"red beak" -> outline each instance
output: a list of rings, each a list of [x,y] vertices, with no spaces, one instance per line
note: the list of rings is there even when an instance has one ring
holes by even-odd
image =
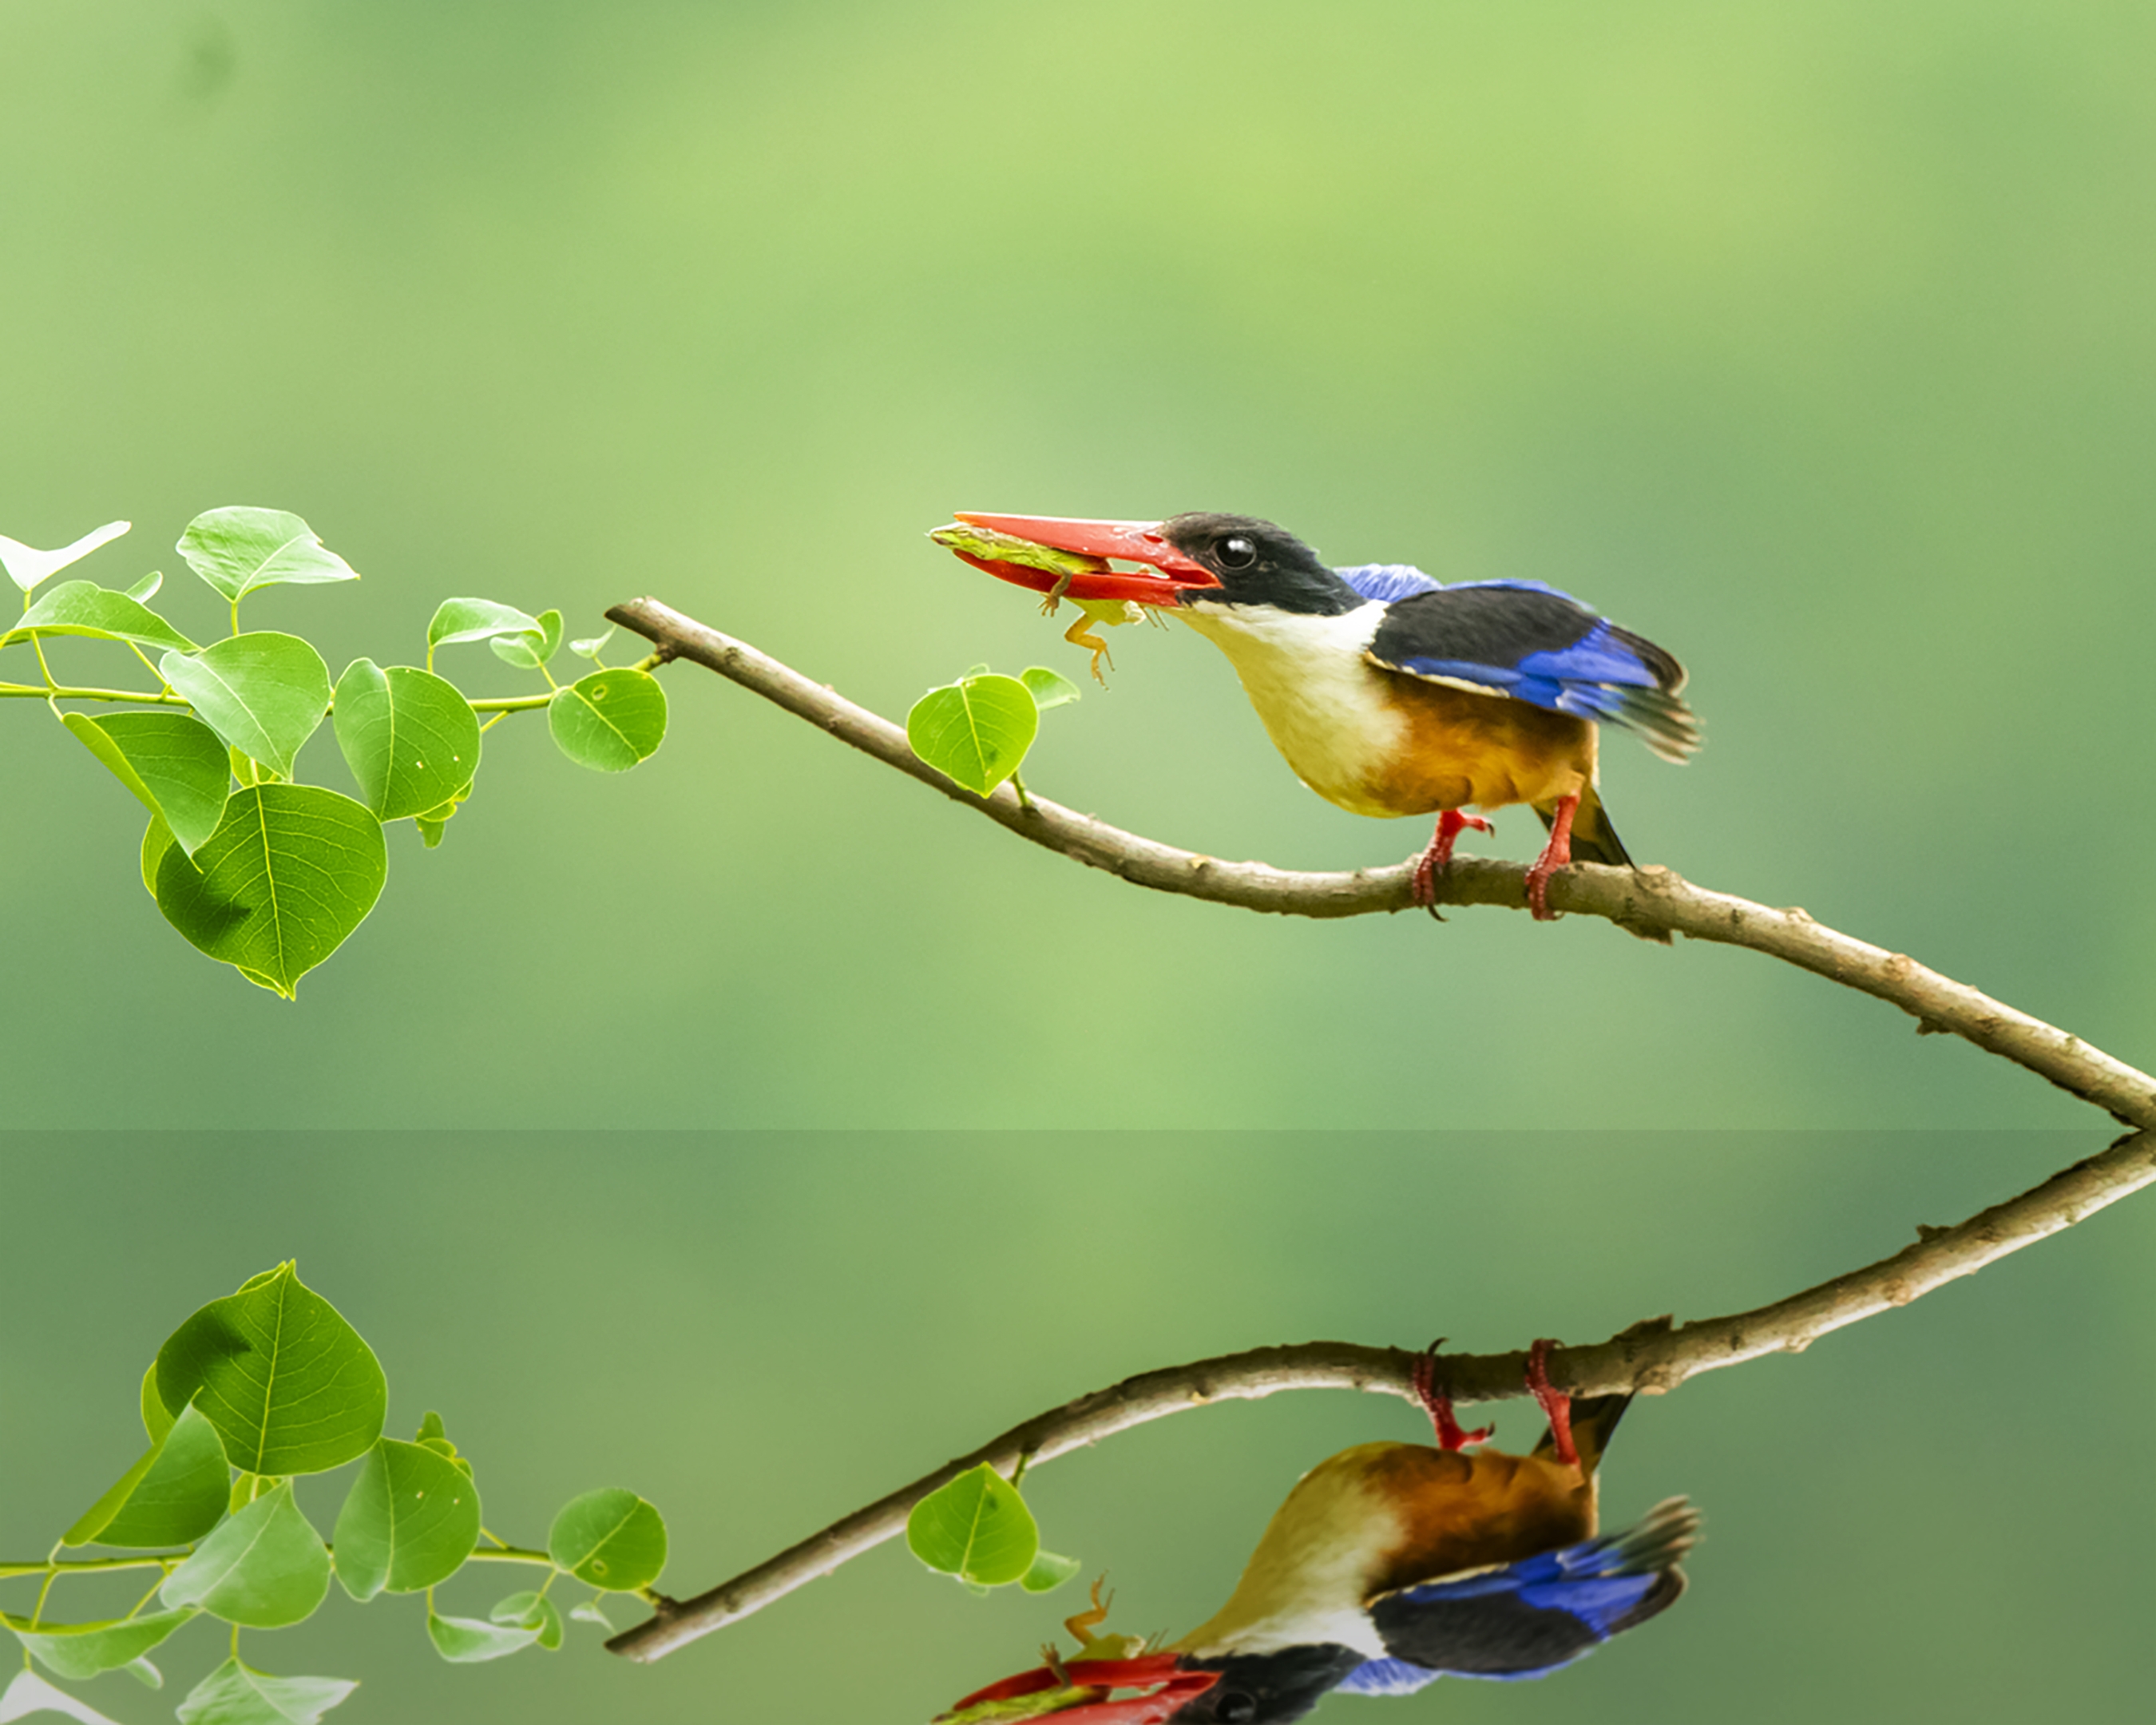
[[[1101,1688],[1147,1687],[1152,1693],[1119,1700],[1103,1700],[1056,1711],[1050,1717],[1060,1725],[1164,1725],[1180,1708],[1219,1681],[1219,1673],[1204,1671],[1180,1671],[1176,1655],[1155,1655],[1127,1661],[1071,1661],[1063,1668],[1073,1682]],[[951,1710],[955,1713],[990,1700],[1006,1700],[1058,1686],[1057,1674],[1044,1665],[963,1697]],[[998,526],[1001,531],[1018,531],[977,517],[961,516],[976,525]]]
[[[1170,606],[1184,590],[1218,588],[1221,583],[1209,571],[1178,551],[1161,531],[1162,523],[957,512],[956,520],[1060,550],[1100,558],[1151,565],[1150,570],[1103,572],[1069,576],[1062,595],[1080,599],[1122,599]],[[1045,593],[1055,588],[1061,578],[1050,572],[1015,563],[983,558],[960,550],[955,555],[997,577]]]

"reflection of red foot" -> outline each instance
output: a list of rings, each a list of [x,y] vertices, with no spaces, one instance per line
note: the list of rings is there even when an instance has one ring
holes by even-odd
[[[1486,819],[1455,809],[1441,811],[1431,842],[1416,862],[1412,881],[1411,901],[1436,915],[1435,878],[1448,868],[1459,833],[1471,829],[1486,834],[1495,830]]]
[[[1570,834],[1579,798],[1574,794],[1558,798],[1545,847],[1526,875],[1527,891],[1531,912],[1535,920],[1554,920],[1555,914],[1547,907],[1548,882],[1555,871],[1571,862]]]
[[[1547,1373],[1547,1361],[1549,1352],[1557,1344],[1545,1337],[1533,1342],[1528,1353],[1525,1384],[1547,1416],[1557,1458],[1563,1464],[1578,1466],[1580,1459],[1572,1437],[1569,1394],[1554,1389]]]
[[[1437,1386],[1435,1378],[1436,1348],[1441,1345],[1442,1337],[1416,1359],[1412,1378],[1413,1387],[1431,1419],[1439,1448],[1446,1451],[1459,1451],[1468,1445],[1486,1442],[1494,1434],[1494,1426],[1465,1432],[1457,1422],[1450,1394]]]

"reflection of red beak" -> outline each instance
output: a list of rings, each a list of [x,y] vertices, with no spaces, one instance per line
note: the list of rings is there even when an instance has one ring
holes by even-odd
[[[1106,1689],[1145,1687],[1152,1692],[1122,1700],[1105,1700],[1061,1709],[1048,1716],[1058,1725],[1165,1725],[1185,1704],[1217,1683],[1220,1673],[1209,1671],[1182,1671],[1177,1656],[1163,1654],[1124,1661],[1073,1660],[1062,1667],[1070,1683]],[[1060,1686],[1062,1681],[1051,1668],[1043,1665],[963,1697],[950,1711],[957,1712],[985,1702],[1007,1700]],[[1024,518],[961,516],[973,523],[1019,534],[1040,543],[1054,543],[1004,522]],[[1121,526],[1116,523],[1080,523],[1085,526]]]
[[[1218,588],[1221,583],[1210,572],[1178,552],[1160,531],[1162,523],[1045,517],[958,512],[956,520],[1060,550],[1098,557],[1150,565],[1152,569],[1072,574],[1061,589],[1062,595],[1076,599],[1123,599],[1158,605],[1173,605],[1186,589]],[[983,558],[960,550],[954,554],[999,578],[1045,593],[1065,578],[1024,565]]]

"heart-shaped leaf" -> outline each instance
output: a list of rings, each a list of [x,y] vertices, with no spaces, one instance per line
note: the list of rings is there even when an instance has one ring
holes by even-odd
[[[191,860],[177,845],[168,847],[158,860],[154,891],[160,911],[184,937],[213,958],[232,964],[257,984],[292,999],[300,977],[326,959],[370,912],[386,878],[387,858],[381,825],[363,806],[337,793],[313,786],[269,784],[234,793],[218,827]]]
[[[657,680],[644,672],[625,667],[593,672],[557,691],[547,706],[549,728],[559,748],[572,760],[598,771],[618,772],[633,768],[657,751],[665,736],[667,724],[667,701]]]
[[[429,1445],[379,1439],[362,1461],[339,1515],[333,1532],[336,1575],[346,1591],[362,1602],[381,1592],[408,1593],[432,1587],[456,1572],[478,1543],[481,1516],[480,1497],[468,1474]]]
[[[350,1681],[317,1677],[277,1677],[246,1667],[234,1655],[201,1681],[177,1709],[181,1725],[317,1725],[322,1715],[349,1697],[358,1685]]]
[[[110,522],[65,547],[54,551],[40,551],[4,536],[0,536],[0,567],[4,567],[11,579],[26,593],[54,574],[131,529],[131,522],[117,521]]]
[[[427,637],[429,663],[439,646],[507,635],[528,634],[542,640],[546,633],[538,619],[511,607],[482,598],[465,597],[444,599],[429,623]]]
[[[319,1535],[296,1505],[289,1480],[241,1509],[213,1532],[164,1582],[158,1595],[168,1607],[196,1606],[234,1624],[256,1628],[276,1628],[302,1621],[317,1609],[329,1589],[331,1557]]]
[[[303,519],[285,511],[252,506],[225,506],[198,515],[183,532],[177,547],[192,568],[225,599],[234,603],[256,588],[275,583],[317,583],[358,579],[357,573],[341,557],[327,550]]]
[[[1047,667],[1034,666],[1022,670],[1019,680],[1032,695],[1038,710],[1043,711],[1081,699],[1081,691],[1078,685]]]
[[[26,1620],[7,1615],[5,1625],[40,1662],[62,1678],[80,1681],[132,1664],[198,1615],[192,1609],[178,1609],[114,1620],[70,1625],[43,1624],[33,1630]]]
[[[909,1515],[906,1533],[910,1549],[928,1567],[978,1585],[992,1587],[1020,1580],[1029,1574],[1040,1548],[1037,1524],[1018,1490],[985,1462],[962,1474],[916,1504]]]
[[[373,1352],[332,1305],[300,1281],[290,1261],[251,1279],[235,1293],[199,1307],[162,1345],[156,1365],[158,1397],[168,1409],[192,1404],[216,1427],[228,1455],[246,1472],[286,1476],[327,1471],[364,1454],[381,1434],[386,1408],[386,1380]]]
[[[137,643],[186,652],[196,650],[194,643],[129,593],[105,589],[85,580],[73,580],[51,589],[0,635],[0,645],[34,634],[71,635]]]
[[[980,674],[928,692],[909,711],[906,724],[908,741],[917,757],[984,798],[1019,768],[1038,731],[1040,710],[1030,691],[1019,679]]]
[[[667,1558],[667,1536],[664,1521],[654,1506],[634,1492],[620,1488],[605,1488],[580,1495],[559,1511],[550,1529],[547,1548],[553,1563],[590,1584],[608,1591],[632,1591],[649,1584],[662,1571]]]
[[[562,644],[562,618],[559,609],[549,609],[538,614],[539,634],[535,637],[528,634],[494,637],[489,644],[498,658],[521,669],[536,670],[553,658]]]
[[[255,632],[217,642],[197,654],[167,653],[160,660],[160,672],[222,738],[241,754],[272,768],[282,778],[291,778],[295,757],[328,711],[331,693],[327,667],[311,644],[295,637],[275,632]]]
[[[232,1472],[219,1438],[210,1423],[192,1406],[185,1408],[161,1438],[63,1536],[64,1544],[75,1547],[93,1542],[121,1547],[148,1548],[188,1544],[207,1534],[225,1514]]]
[[[225,743],[202,721],[177,711],[149,711],[92,716],[74,711],[63,716],[66,726],[155,815],[160,815],[190,855],[216,830],[232,783]]]
[[[381,668],[363,657],[352,663],[336,685],[333,716],[336,737],[369,810],[382,823],[420,815],[450,801],[471,783],[480,755],[479,722],[468,702],[452,684],[429,672],[410,667]]]
[[[558,1608],[543,1594],[529,1590],[513,1594],[496,1604],[489,1613],[491,1623],[536,1630],[538,1645],[544,1651],[559,1651],[565,1636],[565,1625]]]
[[[534,1644],[539,1635],[538,1628],[506,1627],[470,1619],[439,1616],[429,1609],[428,1631],[439,1656],[454,1663],[482,1662],[511,1655]]]
[[[78,1722],[78,1725],[118,1725],[109,1716],[88,1707],[67,1692],[56,1688],[35,1672],[26,1668],[16,1672],[13,1679],[0,1694],[0,1725],[8,1725],[35,1713],[49,1712]]]
[[[1079,1559],[1041,1550],[1037,1553],[1021,1584],[1024,1592],[1034,1594],[1046,1593],[1060,1587],[1076,1575],[1082,1566]]]

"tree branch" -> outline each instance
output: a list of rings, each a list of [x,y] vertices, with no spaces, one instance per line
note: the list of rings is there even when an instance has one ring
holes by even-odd
[[[1411,864],[1344,873],[1288,872],[1257,862],[1225,862],[1131,834],[1031,793],[1023,805],[1008,783],[984,800],[916,757],[902,729],[750,646],[647,597],[611,608],[608,619],[654,642],[663,657],[687,659],[716,671],[1031,841],[1137,885],[1261,911],[1329,918],[1409,908]],[[2156,1079],[2053,1026],[1897,954],[1821,926],[1801,909],[1775,909],[1694,886],[1666,868],[1621,869],[1575,864],[1554,875],[1548,901],[1559,910],[1600,916],[1641,932],[1712,941],[1757,950],[1897,1005],[1917,1019],[1919,1033],[1948,1032],[2020,1065],[2134,1127],[2156,1126]],[[1440,903],[1525,908],[1524,866],[1487,859],[1458,858],[1437,883]]]
[[[646,1662],[747,1616],[901,1532],[911,1507],[963,1471],[986,1462],[1008,1476],[1023,1459],[1029,1468],[1133,1426],[1222,1399],[1262,1398],[1286,1389],[1342,1389],[1415,1397],[1409,1376],[1416,1355],[1403,1349],[1322,1342],[1260,1348],[1139,1375],[1035,1417],[691,1600],[664,1603],[658,1615],[608,1641],[610,1651]],[[1646,1319],[1601,1343],[1553,1351],[1548,1362],[1553,1381],[1575,1394],[1664,1394],[1695,1375],[1778,1352],[1798,1353],[1830,1332],[1902,1305],[2079,1221],[2156,1180],[2156,1131],[2133,1133],[2026,1192],[1949,1229],[1918,1228],[1919,1241],[1890,1257],[1754,1311],[1676,1326],[1667,1317]],[[1496,1400],[1524,1394],[1525,1352],[1443,1357],[1441,1378],[1461,1402]]]

